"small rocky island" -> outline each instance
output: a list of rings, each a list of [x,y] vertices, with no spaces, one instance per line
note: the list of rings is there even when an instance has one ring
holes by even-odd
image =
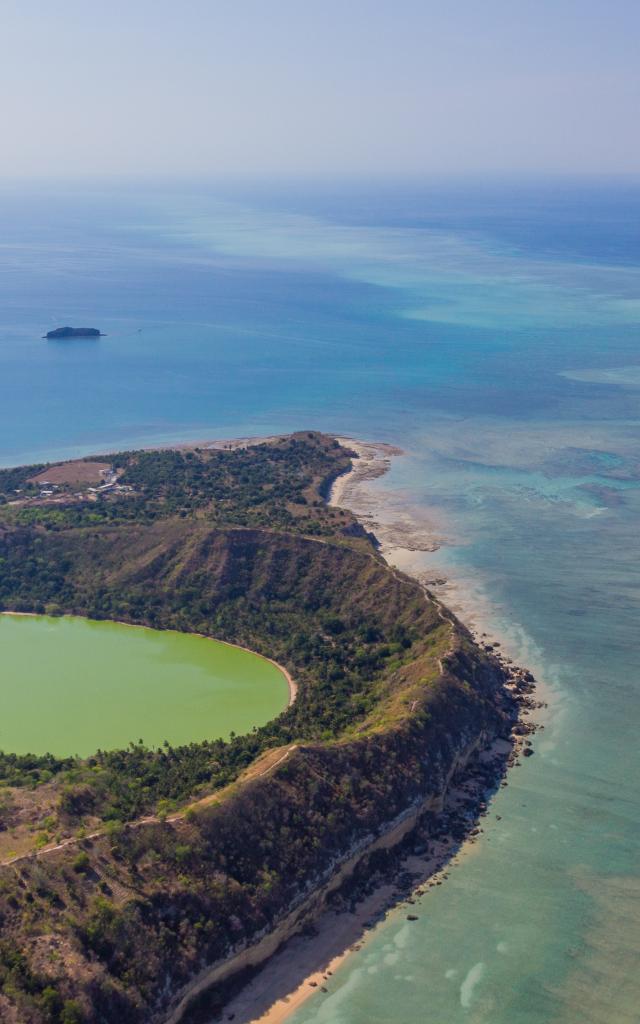
[[[44,337],[47,339],[61,339],[97,337],[103,336],[99,329],[82,327],[78,328],[74,328],[69,326],[64,326],[48,331]]]

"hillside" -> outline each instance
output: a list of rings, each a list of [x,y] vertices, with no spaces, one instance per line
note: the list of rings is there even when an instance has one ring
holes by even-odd
[[[233,959],[282,928],[282,938],[333,878],[399,820],[437,805],[454,773],[476,749],[509,730],[513,713],[499,662],[478,649],[454,619],[429,600],[415,582],[390,569],[352,515],[327,507],[323,499],[330,481],[350,467],[350,454],[330,438],[308,432],[243,448],[124,453],[104,457],[113,480],[102,491],[80,492],[58,471],[55,491],[43,497],[38,482],[47,466],[0,471],[0,606],[10,610],[78,614],[196,632],[241,644],[278,660],[298,683],[297,701],[272,722],[246,736],[174,748],[98,752],[86,761],[0,754],[0,777],[5,783],[0,825],[10,829],[23,794],[45,794],[52,812],[40,827],[40,851],[0,868],[0,1018],[22,1024],[69,1024],[74,1021],[143,1022],[190,1019],[189,985],[219,980],[247,963]]]

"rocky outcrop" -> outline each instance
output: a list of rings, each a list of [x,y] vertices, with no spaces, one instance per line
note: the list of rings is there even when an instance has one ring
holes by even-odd
[[[342,528],[341,532],[343,536],[355,538],[360,538],[368,540],[374,548],[378,549],[380,545],[378,540],[374,533],[366,530],[362,524],[358,522],[354,522]]]
[[[65,326],[48,331],[44,337],[47,339],[93,338],[102,336],[99,329],[91,328],[74,328],[69,326]]]

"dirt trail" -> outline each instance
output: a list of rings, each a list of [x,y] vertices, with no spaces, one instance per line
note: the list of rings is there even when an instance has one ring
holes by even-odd
[[[73,836],[63,840],[59,843],[0,861],[0,866],[7,866],[34,859],[40,859],[56,852],[69,846],[76,845],[84,840],[92,840],[105,834],[106,829],[100,828],[81,837]],[[149,815],[126,823],[125,827],[131,829],[139,828],[149,824],[158,824],[164,821],[172,823],[182,820],[186,817],[187,812],[208,806],[219,798],[222,791],[218,791],[190,804],[180,811],[163,818],[156,815]],[[293,744],[275,761],[269,764],[261,770],[252,773],[251,778],[258,778],[266,775],[290,756],[292,752],[298,748],[298,744]]]

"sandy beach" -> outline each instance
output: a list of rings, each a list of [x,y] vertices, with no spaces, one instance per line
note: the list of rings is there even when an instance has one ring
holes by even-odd
[[[424,510],[411,507],[406,496],[400,493],[390,492],[386,495],[372,490],[371,483],[387,473],[391,466],[392,459],[405,454],[401,448],[388,444],[362,441],[348,437],[338,437],[339,442],[356,453],[351,472],[343,474],[334,481],[328,499],[329,504],[350,509],[366,527],[374,533],[387,560],[396,548],[408,554],[415,552],[431,552],[437,550],[445,539],[441,525],[425,515]]]
[[[408,495],[396,490],[385,490],[375,486],[375,481],[388,472],[393,459],[405,455],[404,451],[389,444],[363,441],[344,436],[337,439],[358,455],[351,472],[344,474],[334,482],[328,500],[330,504],[346,507],[377,537],[380,552],[388,563],[413,577],[434,597],[457,616],[479,644],[492,643],[507,657],[526,665],[539,677],[543,675],[542,658],[518,624],[510,621],[508,629],[498,623],[499,619],[486,596],[481,580],[467,576],[457,578],[439,564],[438,553],[452,544],[462,542],[452,532],[451,525],[443,522],[437,510],[411,504]],[[551,702],[555,693],[543,679],[538,677],[537,688],[540,699]]]
[[[468,779],[450,791],[443,812],[454,817],[464,812],[474,800],[478,806],[478,827],[462,842],[451,837],[429,842],[429,851],[422,854],[410,852],[401,857],[388,877],[379,879],[372,892],[360,899],[334,909],[327,909],[314,922],[309,934],[300,934],[288,941],[225,1008],[224,1019],[233,1020],[238,1024],[281,1024],[311,996],[319,997],[332,990],[332,978],[350,954],[362,948],[375,928],[380,927],[389,915],[405,912],[408,920],[417,919],[423,901],[431,888],[442,884],[462,858],[471,855],[481,830],[480,819],[487,811],[483,801],[485,776]],[[480,760],[491,772],[491,766],[506,753],[510,746],[504,741],[496,741],[492,748],[482,754]]]
[[[473,855],[482,833],[482,819],[491,813],[485,800],[488,790],[504,783],[504,770],[489,784],[497,765],[504,765],[506,756],[511,752],[510,762],[514,763],[524,748],[520,740],[513,749],[508,741],[498,740],[489,749],[481,753],[476,768],[458,785],[450,789],[442,811],[443,818],[451,825],[464,820],[466,833],[462,839],[452,835],[430,841],[424,853],[409,850],[399,857],[391,871],[373,881],[373,891],[361,898],[346,899],[337,909],[326,909],[314,922],[308,933],[295,936],[285,944],[225,1007],[223,1020],[234,1020],[235,1024],[281,1024],[311,997],[319,998],[332,991],[334,976],[350,955],[363,947],[376,929],[380,928],[391,915],[395,918],[404,913],[408,921],[417,920],[431,889],[443,884],[462,859]],[[469,807],[474,807],[475,817],[469,822]]]

